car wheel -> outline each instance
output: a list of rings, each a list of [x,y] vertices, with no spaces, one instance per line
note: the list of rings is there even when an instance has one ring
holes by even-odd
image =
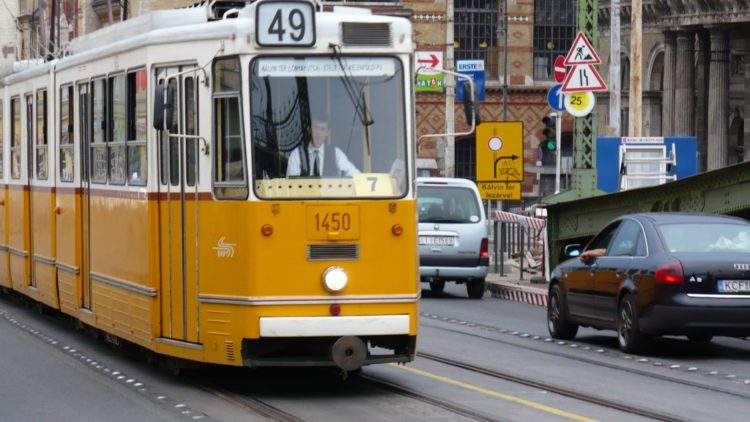
[[[695,333],[691,334],[688,334],[687,337],[691,342],[700,343],[708,343],[712,341],[713,336],[708,334],[704,334]]]
[[[436,280],[434,281],[430,281],[429,283],[431,291],[432,292],[436,294],[442,293],[444,290],[445,285],[445,281],[443,280]]]
[[[547,312],[547,320],[549,332],[552,338],[571,340],[576,336],[578,329],[578,325],[570,322],[566,316],[567,311],[559,284],[556,284],[551,287],[548,299]]]
[[[626,294],[621,300],[618,307],[617,322],[617,329],[619,346],[622,351],[628,353],[636,353],[644,348],[647,338],[640,330],[638,320],[637,309],[634,296],[630,294]]]
[[[483,296],[486,288],[486,284],[485,279],[476,280],[468,281],[466,285],[468,296],[473,299],[481,299]]]

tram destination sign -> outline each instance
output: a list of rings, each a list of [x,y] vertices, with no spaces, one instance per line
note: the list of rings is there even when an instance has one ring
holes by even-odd
[[[269,1],[259,2],[256,9],[255,26],[255,32],[258,45],[263,46],[311,46],[315,44],[316,35],[315,22],[315,7],[312,2],[301,0],[296,1]]]

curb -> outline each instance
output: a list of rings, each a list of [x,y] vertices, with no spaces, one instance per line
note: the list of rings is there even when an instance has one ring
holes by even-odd
[[[528,288],[528,287],[494,283],[490,282],[487,286],[487,289],[493,298],[503,299],[532,304],[537,306],[546,307],[547,305],[547,291],[537,288]]]

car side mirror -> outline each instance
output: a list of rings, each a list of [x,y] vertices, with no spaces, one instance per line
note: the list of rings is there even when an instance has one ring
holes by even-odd
[[[569,244],[564,247],[564,252],[565,257],[570,258],[576,257],[580,256],[581,252],[581,245],[579,244]]]

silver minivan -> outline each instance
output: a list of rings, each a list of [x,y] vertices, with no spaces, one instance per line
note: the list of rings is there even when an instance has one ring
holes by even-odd
[[[478,299],[483,296],[485,289],[485,280],[489,265],[488,242],[488,228],[485,214],[478,189],[473,181],[467,179],[453,178],[421,177],[417,179],[417,202],[419,222],[418,238],[420,265],[420,278],[422,282],[428,282],[432,291],[436,293],[442,292],[446,281],[466,284],[468,297]]]

